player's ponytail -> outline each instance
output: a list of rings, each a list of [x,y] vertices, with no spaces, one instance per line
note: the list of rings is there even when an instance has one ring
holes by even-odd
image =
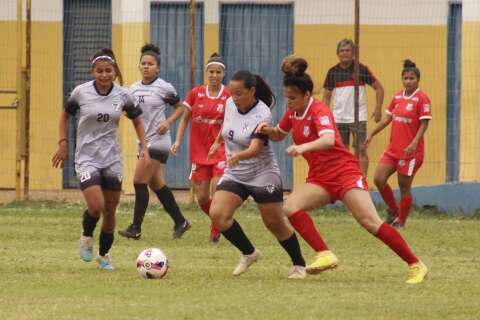
[[[284,74],[283,82],[283,86],[288,87],[293,86],[297,88],[300,92],[304,94],[313,91],[313,82],[310,76],[305,72],[308,67],[308,62],[304,59],[293,55],[285,57],[281,65],[281,69]]]
[[[95,66],[95,63],[101,60],[104,61],[109,61],[112,65],[113,66],[120,85],[123,85],[123,78],[120,70],[115,57],[113,50],[109,48],[102,48],[102,49],[95,53],[91,62],[92,68]]]
[[[245,88],[250,89],[255,86],[255,98],[262,101],[271,108],[273,108],[276,102],[276,99],[271,88],[270,87],[261,76],[257,75],[245,70],[241,70],[236,72],[233,76],[231,80],[236,81],[242,81]]]
[[[148,55],[152,56],[156,61],[158,66],[160,66],[160,51],[159,47],[151,43],[147,43],[141,48],[141,52],[140,61],[143,56]]]
[[[407,72],[413,72],[417,77],[419,81],[420,79],[420,71],[417,67],[415,63],[409,59],[407,59],[403,61],[403,65],[402,76]]]

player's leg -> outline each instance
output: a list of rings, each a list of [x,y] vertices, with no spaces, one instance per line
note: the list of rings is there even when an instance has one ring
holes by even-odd
[[[361,171],[364,177],[366,178],[368,174],[369,158],[367,149],[361,147],[364,143],[366,139],[367,127],[367,123],[366,121],[362,121],[360,122],[359,123],[359,130],[358,132],[360,148],[359,153],[359,162]],[[356,147],[355,141],[353,145],[354,150]]]
[[[398,215],[398,208],[393,191],[388,182],[389,177],[396,171],[394,159],[391,159],[388,155],[384,154],[377,167],[374,174],[374,183],[381,196],[388,208],[386,221],[390,224],[393,222]]]
[[[397,177],[400,190],[401,197],[400,202],[400,212],[398,217],[393,223],[394,226],[398,228],[403,228],[405,224],[412,206],[413,200],[411,190],[411,188],[415,174],[421,165],[422,161],[419,161],[415,158],[409,160],[405,160],[405,165],[403,169],[398,171]]]

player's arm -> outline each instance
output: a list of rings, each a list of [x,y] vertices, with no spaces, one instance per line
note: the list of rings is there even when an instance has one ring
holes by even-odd
[[[372,116],[372,117],[376,123],[380,122],[382,118],[381,113],[382,115],[382,110],[381,112],[383,102],[384,100],[384,89],[381,83],[377,80],[372,84],[372,88],[375,90],[376,96],[376,103],[374,112]]]
[[[324,88],[323,93],[323,101],[326,105],[330,107],[330,103],[331,99],[332,91],[331,91],[326,88]]]
[[[177,130],[175,142],[172,144],[171,149],[172,154],[176,155],[178,151],[178,149],[180,145],[184,135],[184,133],[191,119],[192,112],[191,110],[187,108],[183,108],[183,115],[179,123],[178,129]]]
[[[239,161],[249,159],[258,155],[264,147],[265,143],[268,139],[267,137],[261,138],[254,137],[251,141],[249,146],[248,148],[237,153],[234,153],[230,155],[227,155],[227,164],[229,167],[233,167],[237,165]]]
[[[315,140],[310,142],[299,145],[290,145],[286,150],[287,154],[293,157],[304,154],[304,153],[314,151],[322,151],[331,149],[335,143],[335,133],[328,130],[328,132],[321,133],[319,137]]]
[[[429,119],[422,119],[421,122],[419,129],[416,134],[414,138],[407,148],[404,150],[407,155],[411,155],[415,153],[417,147],[419,142],[423,137],[425,133],[428,128]]]
[[[176,102],[173,106],[175,109],[173,113],[163,122],[161,123],[157,129],[157,134],[161,135],[165,134],[169,129],[171,125],[175,123],[177,120],[182,114],[184,109],[185,109],[183,104],[180,102]]]
[[[64,110],[60,115],[59,126],[59,134],[58,147],[56,152],[52,158],[52,166],[56,168],[59,166],[63,169],[63,163],[67,158],[68,154],[67,149],[67,131],[68,127],[69,113]]]
[[[137,137],[140,143],[141,150],[139,154],[139,157],[144,159],[148,161],[150,160],[150,158],[148,150],[146,141],[146,137],[144,128],[143,123],[140,116],[137,116],[131,120],[134,126],[134,128],[136,132]]]
[[[222,133],[223,127],[222,127],[219,132],[214,142],[210,147],[207,157],[207,160],[210,160],[213,155],[217,152],[221,145],[221,143],[223,140]]]
[[[265,122],[260,124],[259,124],[255,132],[258,133],[264,134],[264,135],[268,136],[269,139],[273,141],[280,141],[284,139],[288,134],[288,133],[283,132],[277,127],[273,127],[268,124],[270,123]]]
[[[393,118],[391,114],[387,111],[384,115],[380,122],[379,122],[370,134],[367,136],[363,146],[365,148],[367,148],[369,144],[375,135],[382,131],[382,130],[390,124]]]

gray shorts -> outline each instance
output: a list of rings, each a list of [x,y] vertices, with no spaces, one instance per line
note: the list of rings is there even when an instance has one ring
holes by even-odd
[[[353,136],[353,132],[355,129],[355,124],[353,123],[336,123],[336,125],[339,131],[342,140],[344,145],[347,147],[351,146],[350,145],[350,135],[352,135],[352,139],[353,140]],[[365,142],[366,138],[367,130],[367,122],[365,121],[360,121],[359,124],[359,133],[358,131],[359,138],[359,142],[361,145]],[[354,149],[355,145],[353,141],[352,142],[352,146]]]
[[[122,164],[119,162],[117,162],[106,168],[99,169],[93,166],[89,165],[81,166],[81,165],[76,168],[77,177],[80,182],[80,189],[83,190],[93,185],[99,185],[103,189],[115,191],[121,191],[123,177],[122,176]]]

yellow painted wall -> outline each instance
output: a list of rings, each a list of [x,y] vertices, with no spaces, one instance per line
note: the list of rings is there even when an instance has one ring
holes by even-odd
[[[462,26],[462,75],[461,84],[462,88],[461,97],[461,134],[460,145],[461,149],[460,160],[461,164],[460,171],[460,179],[466,181],[476,181],[480,180],[480,115],[479,109],[480,103],[480,95],[479,91],[480,87],[480,76],[479,72],[480,68],[480,45],[479,41],[480,37],[480,22],[464,22]]]
[[[394,93],[402,88],[401,79],[402,59],[409,58],[416,62],[422,73],[420,86],[429,96],[432,101],[433,117],[426,135],[426,151],[425,161],[415,180],[415,184],[419,185],[443,183],[445,179],[445,148],[446,140],[445,129],[446,99],[445,95],[446,77],[446,26],[401,26],[379,25],[365,25],[361,27],[360,50],[360,60],[369,67],[383,85],[385,89],[384,110],[388,104]],[[315,93],[321,98],[324,78],[329,68],[338,62],[336,54],[336,45],[339,40],[353,37],[353,27],[349,25],[296,25],[294,32],[294,49],[295,53],[306,58],[310,63],[308,71],[315,81]],[[376,165],[388,142],[389,127],[380,134],[376,136],[370,147],[369,184],[373,186],[372,178]],[[306,172],[305,162],[301,159],[296,159],[294,165],[294,184],[303,183]],[[368,114],[372,114],[375,104],[375,94],[373,89],[367,89]],[[373,128],[375,122],[369,121],[369,131]]]
[[[0,109],[0,144],[1,148],[0,159],[0,188],[12,188],[15,184],[15,165],[16,143],[16,111],[13,109]],[[0,21],[0,90],[15,90],[16,84],[16,21]],[[15,100],[15,95],[9,94],[0,94],[0,106],[9,105]]]

